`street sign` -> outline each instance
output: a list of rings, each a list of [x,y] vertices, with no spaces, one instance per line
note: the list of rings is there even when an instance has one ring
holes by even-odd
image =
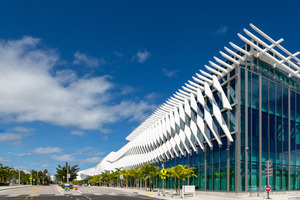
[[[271,166],[272,168],[272,161],[271,160],[267,160],[265,163],[265,166],[270,168]]]
[[[272,191],[271,190],[271,186],[270,185],[266,185],[265,187],[265,191],[268,192]]]
[[[161,171],[161,172],[164,176],[167,172],[167,171],[164,167]]]
[[[32,181],[32,177],[29,177],[29,180]]]
[[[67,178],[71,178],[70,174],[67,174]]]
[[[272,177],[273,175],[273,168],[265,168],[265,176],[268,177]]]
[[[121,174],[120,177],[121,180],[123,180],[123,174]]]
[[[69,184],[65,184],[65,190],[69,190],[70,186]]]
[[[270,173],[265,173],[265,177],[273,177],[273,173],[272,172]]]

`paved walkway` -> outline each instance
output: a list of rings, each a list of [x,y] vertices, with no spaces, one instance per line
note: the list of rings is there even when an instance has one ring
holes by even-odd
[[[235,193],[213,192],[209,193],[201,191],[196,191],[196,194],[194,198],[193,195],[185,195],[184,199],[193,200],[205,199],[206,200],[231,200],[235,199],[248,200],[261,200],[266,199],[266,192],[258,194],[253,192],[252,194],[248,193],[240,193],[239,195],[233,194]],[[179,196],[177,196],[176,197],[174,189],[173,192],[174,196],[172,198],[171,195],[171,190],[166,190],[166,194],[163,197],[161,193],[159,197],[158,195],[158,191],[156,189],[154,192],[146,191],[143,187],[140,191],[140,189],[132,188],[124,188],[108,187],[111,189],[121,190],[122,191],[132,193],[136,193],[141,195],[145,195],[150,197],[162,199],[183,199]],[[300,200],[300,191],[296,191],[298,192],[282,192],[274,194],[273,191],[270,195],[271,200]]]
[[[0,192],[2,190],[6,190],[19,188],[28,187],[32,185],[21,185],[19,186],[0,186]]]

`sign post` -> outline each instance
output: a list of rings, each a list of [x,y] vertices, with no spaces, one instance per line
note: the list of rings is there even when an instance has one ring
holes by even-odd
[[[161,171],[161,175],[163,190],[163,196],[165,196],[164,184],[166,177],[167,171],[164,167]]]
[[[270,199],[269,194],[270,190],[271,192],[271,187],[269,182],[269,178],[273,176],[273,168],[271,168],[272,166],[272,162],[271,160],[267,160],[265,163],[265,165],[267,168],[265,170],[265,175],[268,179],[268,184],[269,185],[265,186],[265,190],[267,193],[267,199]]]

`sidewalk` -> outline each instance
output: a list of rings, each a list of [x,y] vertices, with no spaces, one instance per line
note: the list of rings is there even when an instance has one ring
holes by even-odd
[[[212,191],[211,193],[200,191],[196,191],[196,194],[194,198],[193,195],[186,195],[185,194],[184,199],[191,200],[197,200],[201,199],[210,200],[233,200],[237,199],[246,200],[262,200],[266,199],[266,195],[267,195],[265,192],[261,193],[257,197],[257,193],[241,193],[238,195],[234,193],[218,192],[214,192]],[[166,191],[165,189],[165,196],[162,196],[161,191],[160,189],[160,196],[158,196],[158,190],[157,192],[156,188],[154,192],[146,191],[143,187],[140,191],[140,189],[132,188],[125,188],[109,187],[110,189],[114,189],[125,192],[138,194],[160,199],[183,199],[179,196],[174,195],[176,194],[175,190],[173,190],[174,197],[171,197],[171,190],[167,189]],[[300,191],[295,192],[289,191],[291,192],[272,193],[270,194],[270,198],[273,200],[300,200]]]
[[[0,191],[5,190],[13,189],[18,188],[22,188],[32,186],[30,185],[22,185],[20,186],[0,186]]]

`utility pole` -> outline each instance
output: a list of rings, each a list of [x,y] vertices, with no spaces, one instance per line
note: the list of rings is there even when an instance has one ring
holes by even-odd
[[[83,153],[78,153],[70,154],[70,155],[60,152],[58,152],[66,156],[67,158],[66,164],[67,166],[67,184],[69,184],[69,177],[70,179],[69,170],[69,158],[74,155],[81,154]]]

